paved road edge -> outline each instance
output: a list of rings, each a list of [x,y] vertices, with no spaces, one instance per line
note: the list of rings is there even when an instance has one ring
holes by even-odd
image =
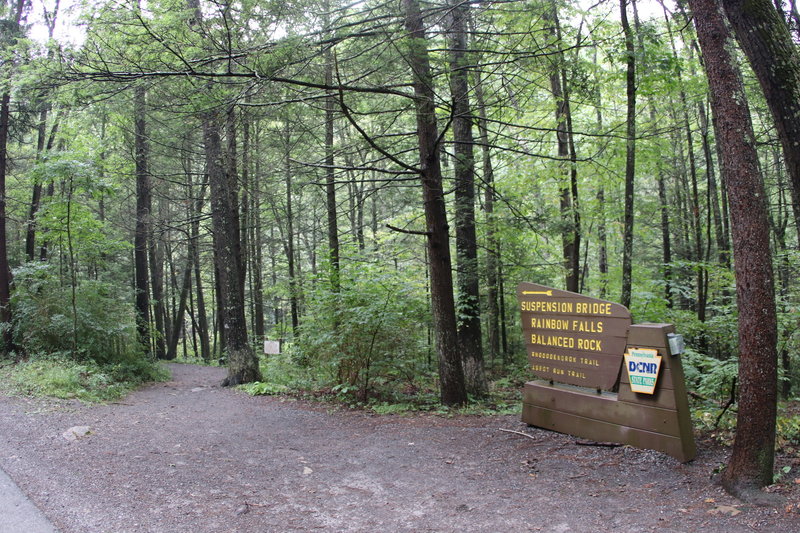
[[[19,488],[13,480],[0,467],[0,514],[3,518],[0,522],[0,533],[57,533],[57,530],[44,515]]]

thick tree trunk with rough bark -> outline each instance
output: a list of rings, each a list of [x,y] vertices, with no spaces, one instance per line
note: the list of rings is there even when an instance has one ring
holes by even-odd
[[[218,288],[221,305],[218,311],[224,328],[225,349],[228,365],[228,374],[223,383],[224,387],[261,380],[257,357],[249,341],[246,326],[243,293],[243,270],[238,207],[235,176],[230,176],[223,163],[219,126],[220,118],[218,112],[213,110],[204,113],[203,122],[207,172],[209,180],[216,265],[219,284]]]
[[[744,89],[732,50],[732,39],[727,29],[719,0],[690,0],[710,87],[715,128],[720,149],[722,169],[730,202],[734,260],[739,314],[740,388],[736,435],[731,458],[722,476],[722,482],[726,489],[744,500],[761,500],[767,496],[757,489],[772,483],[774,455],[777,396],[777,358],[776,351],[777,329],[766,197],[755,145],[755,139]]]
[[[423,20],[417,0],[402,0],[405,11],[405,26],[408,33],[408,62],[412,70],[415,101],[420,168],[425,216],[433,318],[439,366],[440,394],[442,403],[446,405],[463,405],[467,399],[462,365],[458,348],[449,237],[438,145],[439,138],[435,112],[433,87]]]
[[[487,395],[488,387],[484,367],[481,325],[477,242],[475,222],[475,190],[473,140],[472,126],[473,119],[469,96],[466,26],[468,13],[466,5],[455,3],[450,6],[450,16],[448,32],[449,44],[450,84],[453,117],[452,121],[455,159],[454,166],[455,188],[455,215],[459,322],[457,332],[467,392],[475,396]]]
[[[792,184],[792,201],[796,229],[800,240],[800,145],[798,141],[800,137],[800,54],[784,20],[769,0],[723,0],[725,11],[741,47],[747,56],[750,64],[758,79],[773,117],[784,154],[785,162]]]

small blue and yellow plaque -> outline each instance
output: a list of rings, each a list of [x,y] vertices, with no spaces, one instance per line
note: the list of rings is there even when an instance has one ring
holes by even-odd
[[[654,394],[655,388],[657,382],[662,356],[658,356],[658,350],[650,349],[629,348],[628,352],[624,354],[626,368],[628,373],[631,391],[638,393]]]

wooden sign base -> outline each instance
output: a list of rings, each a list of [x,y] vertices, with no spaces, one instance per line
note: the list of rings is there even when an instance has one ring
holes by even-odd
[[[663,358],[655,394],[651,395],[631,392],[626,370],[622,369],[617,393],[598,392],[578,387],[539,380],[526,383],[524,390],[522,421],[530,425],[602,442],[615,442],[664,452],[682,462],[692,461],[696,454],[682,366],[680,357],[670,355],[667,334],[674,331],[674,326],[665,324],[630,325],[628,340],[628,348],[655,348]]]

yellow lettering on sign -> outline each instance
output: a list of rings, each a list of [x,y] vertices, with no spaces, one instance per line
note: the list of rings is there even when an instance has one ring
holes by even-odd
[[[599,360],[582,357],[580,359],[580,363],[584,365],[591,366],[595,366],[599,368],[600,364]]]
[[[521,311],[545,313],[559,313],[570,314],[574,313],[574,302],[546,301],[520,301]]]
[[[572,320],[572,330],[577,332],[594,333],[602,333],[604,327],[602,321],[582,320]]]
[[[569,330],[569,321],[561,319],[548,318],[532,317],[530,327],[536,329],[565,330],[563,331]]]
[[[568,355],[564,355],[533,351],[530,355],[535,359],[542,359],[562,362],[571,363],[578,363],[578,358],[574,356]]]
[[[578,349],[590,351],[602,351],[602,339],[578,339]]]
[[[612,315],[611,307],[612,303],[592,302],[578,302],[576,305],[576,311],[578,314],[597,315]]]
[[[549,346],[553,346],[563,348],[575,348],[575,339],[571,337],[550,335],[531,334],[531,344]]]

